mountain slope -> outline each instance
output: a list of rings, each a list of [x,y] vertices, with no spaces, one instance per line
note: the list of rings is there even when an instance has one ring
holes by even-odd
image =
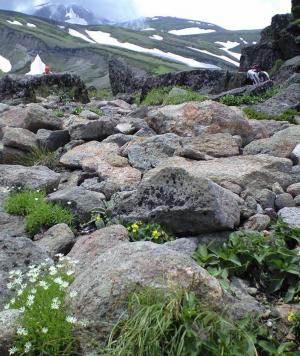
[[[69,24],[8,11],[0,11],[0,55],[10,62],[12,66],[12,73],[28,73],[31,60],[39,53],[44,62],[50,65],[51,69],[56,72],[66,71],[75,72],[81,75],[85,81],[96,86],[104,86],[108,85],[107,70],[107,64],[110,57],[115,56],[122,57],[132,65],[140,69],[155,73],[161,73],[170,71],[185,70],[189,68],[212,68],[216,66],[220,68],[234,69],[238,67],[240,48],[247,42],[251,43],[258,39],[258,31],[228,31],[217,26],[201,22],[197,23],[189,23],[190,20],[169,18],[145,19],[140,29],[128,24],[83,26],[75,24]],[[207,30],[209,26],[211,31],[199,34],[200,30]],[[155,22],[157,27],[148,27]],[[184,29],[180,32],[173,32]]]

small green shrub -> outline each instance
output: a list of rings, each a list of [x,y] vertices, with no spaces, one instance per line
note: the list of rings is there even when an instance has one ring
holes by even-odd
[[[171,85],[167,87],[162,87],[154,88],[150,91],[148,93],[142,103],[144,105],[154,106],[157,105],[177,105],[185,102],[194,101],[202,101],[207,99],[207,96],[202,95],[193,91],[187,87],[174,87],[174,88],[178,88],[185,89],[186,93],[175,95],[169,98],[168,95],[173,87]]]
[[[241,96],[227,95],[223,96],[220,100],[220,103],[230,106],[251,105],[260,103],[265,101],[269,99],[278,93],[280,89],[276,87],[266,91],[266,92],[258,96]]]
[[[103,114],[103,111],[99,108],[95,107],[91,107],[89,108],[88,109],[88,110],[100,116],[104,115]]]
[[[64,116],[64,112],[62,111],[55,111],[54,114],[57,118],[63,118]]]
[[[175,238],[173,235],[165,231],[159,224],[151,223],[145,223],[141,221],[137,221],[126,226],[129,233],[129,239],[131,242],[140,241],[151,241],[160,244],[165,242],[174,240]]]
[[[275,353],[266,353],[270,355],[282,355],[278,351],[287,351],[292,350],[293,344],[289,343],[282,344],[274,339],[263,323],[257,319],[245,318],[236,322],[224,317],[200,304],[193,294],[189,292],[178,291],[169,293],[149,288],[134,293],[129,302],[127,319],[122,318],[113,329],[108,342],[107,348],[103,354],[107,355],[126,356],[130,355],[145,356],[155,356],[159,355],[178,356],[196,355],[215,356],[225,355],[230,356],[246,355],[251,356],[264,355],[263,351],[267,349],[273,349]]]
[[[26,232],[32,237],[36,234],[53,226],[60,223],[65,223],[71,227],[73,227],[74,218],[71,211],[56,204],[49,203],[45,201],[45,193],[41,192],[23,191],[25,192],[20,192],[12,193],[5,203],[4,206],[5,211],[10,214],[25,216],[25,222]]]
[[[14,345],[10,348],[9,353],[19,355],[51,355],[55,356],[64,355],[69,356],[74,355],[78,348],[78,342],[72,333],[75,326],[82,328],[86,326],[87,322],[79,320],[75,317],[67,313],[65,309],[65,299],[68,294],[69,298],[76,298],[76,292],[67,292],[67,289],[74,279],[73,274],[74,262],[70,259],[65,257],[61,257],[57,265],[51,265],[47,263],[43,263],[37,266],[31,266],[28,273],[24,274],[20,270],[10,271],[10,281],[8,284],[8,288],[15,292],[15,296],[5,307],[5,309],[17,309],[21,311],[21,316],[14,341]]]
[[[94,90],[89,90],[89,97],[101,100],[111,100],[113,99],[113,95],[110,89],[92,89]]]
[[[162,105],[165,98],[170,91],[171,91],[172,87],[159,87],[153,89],[148,92],[142,103],[143,105],[152,106],[158,105]]]
[[[246,114],[249,119],[258,120],[270,120],[283,121],[287,121],[293,124],[295,124],[295,116],[300,114],[297,110],[291,109],[290,109],[286,111],[280,115],[272,115],[255,111],[253,108],[249,107],[243,109],[244,113]]]
[[[300,229],[289,229],[284,223],[280,223],[271,233],[267,234],[256,232],[249,232],[241,231],[231,234],[229,241],[224,243],[223,246],[219,247],[200,245],[197,250],[194,256],[195,260],[211,274],[219,279],[224,288],[229,288],[229,283],[228,278],[231,276],[237,276],[251,281],[253,285],[259,286],[261,290],[268,294],[275,294],[284,296],[287,302],[291,301],[296,297],[300,295],[300,257],[297,250],[293,250],[289,249],[287,243],[293,240],[298,243],[300,239]],[[288,235],[283,234],[284,229],[289,231]]]
[[[59,163],[59,156],[57,152],[56,151],[52,151],[42,146],[37,146],[39,147],[34,148],[28,153],[17,161],[24,166],[46,166],[51,169],[52,169],[56,168]]]
[[[89,227],[99,229],[101,229],[105,227],[113,224],[117,224],[119,223],[118,219],[114,218],[113,215],[113,206],[112,202],[108,201],[102,201],[102,205],[98,208],[96,208],[91,211],[91,219],[86,223],[81,225],[82,228]]]
[[[84,110],[85,109],[81,106],[80,107],[76,107],[75,109],[72,110],[74,111],[70,112],[74,115],[80,115]]]

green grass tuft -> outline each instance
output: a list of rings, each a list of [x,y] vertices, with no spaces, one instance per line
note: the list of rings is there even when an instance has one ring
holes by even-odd
[[[46,166],[51,169],[52,169],[56,168],[59,163],[59,156],[56,151],[52,151],[42,146],[38,146],[38,147],[32,149],[31,152],[27,153],[24,157],[18,159],[18,163],[19,163],[25,166]]]
[[[45,192],[25,191],[11,194],[5,203],[4,206],[5,211],[10,214],[25,216],[25,224],[26,232],[32,237],[36,234],[42,232],[59,223],[64,223],[68,225],[72,228],[73,226],[74,218],[72,212],[68,209],[55,204],[49,203],[45,201]]]
[[[256,96],[242,96],[226,95],[224,96],[219,100],[222,104],[230,106],[251,105],[261,103],[269,99],[278,93],[280,89],[275,87],[266,91],[266,92],[260,95]]]
[[[284,112],[283,114],[279,115],[272,115],[255,111],[253,108],[249,107],[243,109],[244,113],[246,114],[249,119],[258,120],[268,120],[283,121],[287,121],[293,124],[295,124],[295,116],[299,115],[299,111],[292,109],[290,109]]]

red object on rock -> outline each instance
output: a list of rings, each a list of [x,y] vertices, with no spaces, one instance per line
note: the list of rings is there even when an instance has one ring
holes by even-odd
[[[44,74],[46,75],[50,74],[50,69],[48,65],[45,66]]]

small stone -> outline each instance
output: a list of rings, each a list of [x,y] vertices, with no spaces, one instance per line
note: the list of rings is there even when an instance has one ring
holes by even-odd
[[[269,225],[271,221],[270,217],[267,215],[260,214],[256,214],[249,218],[249,220],[244,224],[244,228],[248,230],[261,231],[265,230]]]
[[[292,194],[290,195],[295,196],[300,195],[300,182],[293,184],[287,187],[287,193]]]
[[[296,206],[300,206],[300,195],[297,195],[294,199],[295,204]]]
[[[287,193],[283,193],[278,195],[275,200],[275,207],[279,210],[285,207],[294,207],[295,205],[295,203],[291,194]]]
[[[294,228],[300,228],[300,208],[296,207],[285,207],[278,212],[278,216],[286,223],[291,227]]]
[[[278,182],[275,182],[272,187],[272,191],[277,195],[284,193],[284,190],[283,189]]]

